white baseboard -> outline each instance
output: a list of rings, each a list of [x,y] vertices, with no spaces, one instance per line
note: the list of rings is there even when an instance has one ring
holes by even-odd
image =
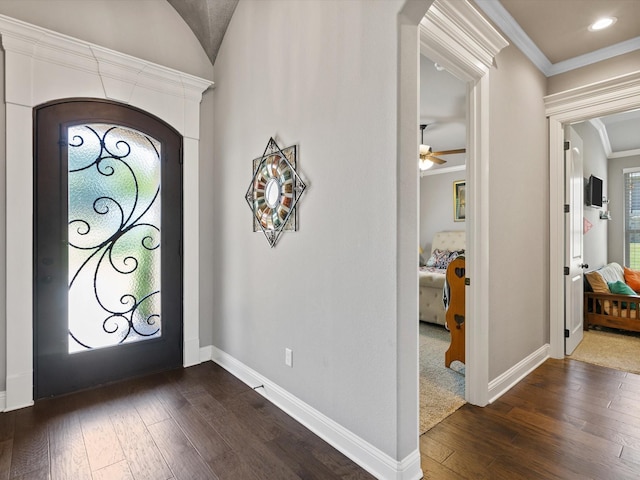
[[[550,358],[550,344],[545,344],[537,350],[489,383],[489,403],[492,403],[505,393],[526,376],[543,363],[546,359]]]
[[[206,346],[204,347],[200,347],[199,351],[200,359],[200,363],[207,361],[211,361],[212,359],[213,351],[213,347],[211,346]]]
[[[197,365],[201,362],[200,357],[200,353],[199,338],[193,338],[184,341],[183,361],[183,365],[185,368],[191,366]]]
[[[210,359],[225,369],[252,388],[261,385],[265,387],[255,390],[275,405],[377,478],[383,480],[418,480],[424,477],[420,467],[420,454],[418,449],[399,462],[391,457],[280,387],[233,357],[214,346],[200,348],[201,360],[206,361],[209,354]]]
[[[5,408],[2,410],[9,411],[15,410],[34,405],[33,394],[33,371],[18,374],[8,375],[6,379],[6,389],[4,399]]]

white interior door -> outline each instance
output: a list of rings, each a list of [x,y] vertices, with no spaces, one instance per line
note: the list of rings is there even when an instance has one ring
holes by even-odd
[[[569,149],[565,148],[565,204],[569,206],[565,219],[566,244],[565,259],[565,354],[570,355],[582,340],[583,336],[583,270],[586,266],[583,261],[583,197],[584,193],[583,166],[583,144],[582,140],[573,128],[569,127],[565,129],[565,141],[569,143]]]

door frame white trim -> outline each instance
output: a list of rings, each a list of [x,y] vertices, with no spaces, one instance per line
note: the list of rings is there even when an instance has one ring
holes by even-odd
[[[549,284],[550,306],[550,355],[554,358],[564,358],[564,309],[565,301],[563,268],[565,243],[564,224],[564,155],[563,144],[564,138],[563,125],[602,116],[640,108],[640,71],[550,95],[544,98],[549,125],[549,157],[550,205],[549,212],[550,280]]]
[[[489,79],[495,56],[509,43],[469,2],[451,2],[436,0],[420,23],[421,52],[444,67],[455,76],[467,82],[467,105],[468,109],[467,128],[467,154],[466,169],[468,205],[466,223],[467,277],[471,279],[471,285],[466,291],[467,320],[465,333],[466,357],[465,399],[471,404],[483,406],[489,403],[489,270],[489,246],[490,242],[489,219]]]
[[[12,410],[33,404],[33,218],[33,107],[52,100],[75,97],[109,99],[140,108],[167,122],[183,136],[183,203],[184,213],[183,236],[183,322],[184,366],[199,363],[199,242],[198,219],[199,212],[198,183],[200,101],[204,91],[211,86],[212,82],[4,16],[0,15],[0,31],[5,60],[6,162],[6,410]]]

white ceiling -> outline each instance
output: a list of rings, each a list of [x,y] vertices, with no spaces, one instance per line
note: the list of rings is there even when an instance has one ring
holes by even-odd
[[[601,60],[640,49],[640,0],[474,0],[476,4],[493,23],[500,29],[510,42],[522,50],[547,77],[595,63]],[[423,138],[435,151],[464,147],[466,133],[464,128],[466,85],[445,71],[438,72],[431,61],[422,56],[421,63],[421,123],[430,123]],[[607,153],[614,157],[640,153],[640,112],[636,111],[598,119],[592,122],[600,130]],[[598,32],[588,32],[588,26],[602,16],[616,16],[618,21],[609,29]],[[464,164],[465,155],[446,156],[447,163],[442,166],[433,165],[432,172]]]

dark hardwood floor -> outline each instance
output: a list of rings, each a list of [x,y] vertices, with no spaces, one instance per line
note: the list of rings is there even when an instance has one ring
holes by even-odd
[[[571,360],[549,360],[493,404],[483,408],[466,405],[422,436],[420,444],[423,471],[427,479],[509,479],[586,479],[609,480],[640,479],[640,376]]]
[[[43,480],[48,479],[131,480],[208,479],[248,480],[323,479],[374,479],[370,475],[230,374],[210,361],[198,366],[151,376],[57,398],[38,401],[35,406],[0,415],[0,479]]]
[[[235,480],[330,479],[370,479],[374,478],[223,369],[209,362],[195,367],[146,377],[58,398],[40,401],[33,407],[0,415],[0,480],[80,479],[109,480],[231,479]],[[419,438],[425,478],[442,480],[455,479],[582,479],[615,480],[640,478],[640,376],[569,360],[549,360],[492,405],[482,408],[466,405]]]

